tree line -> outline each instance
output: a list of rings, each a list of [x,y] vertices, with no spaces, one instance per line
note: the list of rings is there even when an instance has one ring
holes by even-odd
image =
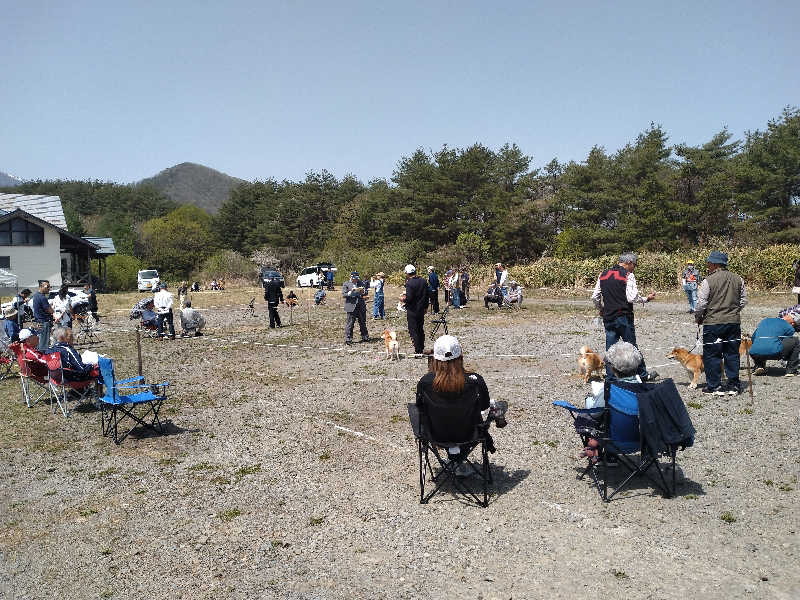
[[[349,175],[339,179],[325,171],[308,173],[303,181],[268,179],[244,183],[234,189],[215,217],[193,206],[178,206],[150,186],[64,180],[27,182],[13,191],[61,195],[70,230],[79,235],[113,236],[118,251],[181,278],[199,270],[209,257],[224,250],[246,256],[265,248],[287,268],[316,259],[363,261],[369,256],[385,270],[407,262],[500,260],[517,264],[548,255],[563,258],[587,258],[616,253],[625,248],[667,252],[701,245],[718,236],[740,246],[800,242],[800,109],[788,107],[764,129],[746,133],[739,141],[725,128],[699,146],[670,145],[666,130],[654,123],[623,148],[611,153],[601,146],[593,147],[584,161],[561,163],[555,158],[542,168],[531,168],[532,159],[513,143],[494,151],[480,143],[464,148],[419,149],[399,161],[391,177],[364,183]]]

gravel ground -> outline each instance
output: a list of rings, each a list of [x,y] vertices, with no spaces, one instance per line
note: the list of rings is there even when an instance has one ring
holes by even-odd
[[[256,319],[242,317],[242,305],[222,305],[226,299],[251,297],[247,289],[237,295],[194,295],[209,323],[206,337],[168,341],[144,340],[144,371],[149,381],[170,380],[169,436],[152,437],[135,432],[118,447],[100,435],[99,414],[79,408],[67,420],[40,404],[29,410],[21,403],[18,380],[0,382],[4,418],[0,430],[0,598],[243,598],[318,599],[357,598],[521,598],[619,595],[628,598],[796,598],[800,592],[798,565],[798,378],[785,379],[778,368],[755,381],[754,397],[708,398],[689,388],[687,372],[664,358],[673,345],[692,347],[696,331],[678,298],[637,309],[637,335],[649,367],[675,379],[698,432],[695,446],[679,454],[678,497],[665,501],[645,480],[606,506],[587,480],[577,480],[579,443],[566,413],[551,406],[553,399],[581,400],[588,388],[576,374],[576,352],[583,344],[602,350],[603,330],[592,326],[588,301],[532,298],[516,313],[487,311],[477,302],[452,316],[450,331],[461,338],[467,364],[484,376],[494,399],[509,401],[508,426],[494,435],[498,451],[491,457],[496,484],[488,509],[481,509],[443,491],[427,505],[418,504],[417,457],[405,410],[426,361],[408,357],[392,363],[383,358],[382,322],[369,323],[374,342],[342,347],[344,315],[337,290],[328,306],[293,313],[293,326],[269,331],[263,303]],[[114,357],[119,377],[136,374],[134,334],[125,312],[116,310],[103,319],[102,343],[97,349]],[[744,312],[745,331],[790,301],[783,297],[757,298]],[[394,312],[388,323],[398,328],[402,353],[411,348],[403,317]],[[391,290],[386,306],[393,306],[399,290]]]

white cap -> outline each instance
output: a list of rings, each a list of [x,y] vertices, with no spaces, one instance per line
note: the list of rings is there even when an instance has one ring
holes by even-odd
[[[34,333],[30,328],[26,328],[19,331],[19,341],[23,341],[34,335]]]
[[[434,271],[434,267],[432,265],[427,267],[427,271],[431,272]]]
[[[404,270],[406,274],[414,274],[416,273],[416,269],[414,265],[410,264],[407,264]]]
[[[438,338],[435,342],[433,352],[434,359],[441,361],[449,361],[457,358],[462,355],[462,350],[459,342],[456,336],[446,335]]]

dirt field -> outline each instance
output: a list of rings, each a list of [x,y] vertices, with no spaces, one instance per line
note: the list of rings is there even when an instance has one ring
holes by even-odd
[[[583,343],[602,350],[604,333],[590,323],[594,313],[586,300],[527,299],[520,313],[488,311],[477,301],[451,317],[450,332],[461,338],[467,364],[486,378],[493,399],[509,401],[508,427],[493,432],[498,451],[491,457],[496,486],[488,508],[482,509],[442,492],[427,505],[419,505],[417,458],[405,408],[427,363],[415,358],[386,362],[379,334],[385,323],[368,321],[373,342],[343,347],[344,315],[338,288],[328,306],[293,312],[294,325],[269,331],[259,291],[205,292],[192,295],[208,320],[207,336],[169,341],[143,340],[147,380],[172,383],[165,411],[169,435],[152,437],[135,432],[118,447],[101,435],[99,412],[79,409],[66,420],[43,403],[26,409],[17,378],[0,383],[3,417],[0,428],[0,598],[276,598],[280,599],[621,597],[626,598],[797,598],[800,594],[798,567],[798,407],[800,378],[785,378],[778,366],[754,382],[755,397],[706,398],[699,390],[688,390],[686,371],[664,358],[673,345],[692,347],[696,331],[679,296],[637,309],[637,333],[648,367],[676,380],[698,433],[694,447],[679,454],[678,497],[666,501],[644,480],[610,504],[603,504],[588,480],[577,480],[579,443],[566,412],[551,407],[553,399],[582,400],[588,388],[575,374],[576,351]],[[100,297],[103,343],[95,349],[113,357],[120,378],[136,374],[134,334],[126,311],[140,296]],[[793,301],[788,295],[757,298],[744,310],[744,331]],[[389,323],[399,330],[402,353],[411,350],[404,319],[391,308]],[[256,294],[258,318],[243,317],[242,307]],[[398,290],[391,290],[386,307],[394,307]]]

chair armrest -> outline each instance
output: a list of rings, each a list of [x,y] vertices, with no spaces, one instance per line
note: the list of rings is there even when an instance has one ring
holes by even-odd
[[[130,383],[135,381],[144,380],[144,376],[135,376],[133,377],[117,381],[117,384],[125,384]]]

